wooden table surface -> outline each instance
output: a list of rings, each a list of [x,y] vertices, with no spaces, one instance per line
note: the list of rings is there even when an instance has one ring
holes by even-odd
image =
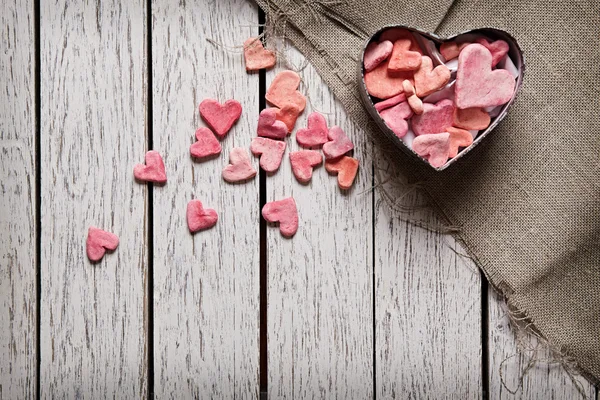
[[[303,91],[311,101],[296,126],[305,126],[309,111],[322,111],[330,125],[339,124],[354,141],[361,166],[354,188],[343,194],[322,166],[317,169],[310,185],[300,185],[294,178],[286,155],[278,173],[233,186],[219,176],[233,146],[249,147],[264,100],[264,91],[277,72],[287,67],[282,63],[269,72],[246,74],[240,50],[227,51],[206,39],[233,47],[258,34],[259,10],[251,0],[54,1],[8,0],[0,1],[0,189],[0,399],[43,398],[256,398],[266,390],[269,398],[378,399],[454,398],[459,399],[597,399],[596,389],[577,376],[583,395],[558,363],[537,362],[519,382],[531,358],[545,359],[549,354],[531,338],[514,335],[500,299],[490,291],[480,273],[451,237],[416,227],[391,210],[378,191],[373,191],[375,162],[381,157],[359,126],[353,124],[312,67],[291,47],[285,51],[291,66],[302,67]],[[224,141],[221,157],[195,164],[188,155],[196,128],[203,125],[196,108],[203,98],[236,99],[243,103],[243,116]],[[293,195],[299,208],[300,228],[294,239],[284,239],[275,227],[260,222],[261,203]],[[166,185],[152,187],[134,182],[132,169],[152,147],[164,156],[169,181]],[[120,238],[119,248],[94,265],[85,256],[85,238],[90,224],[116,233]],[[195,197],[219,212],[219,222],[214,229],[190,235],[185,218],[186,203]],[[414,211],[409,217],[436,222],[427,211]],[[299,148],[293,137],[287,139],[288,152]]]

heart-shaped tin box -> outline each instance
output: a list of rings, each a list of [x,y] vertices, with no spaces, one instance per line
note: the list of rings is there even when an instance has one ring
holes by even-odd
[[[438,171],[442,171],[463,157],[486,137],[506,115],[522,84],[525,68],[524,56],[515,39],[505,31],[492,28],[477,29],[447,38],[402,25],[393,25],[382,28],[367,40],[360,54],[358,71],[359,89],[365,107],[385,135],[401,150]],[[428,72],[433,76],[432,72],[439,72],[437,66],[443,65],[448,68],[441,67],[443,73],[450,73],[450,77],[442,87],[432,93],[421,96],[416,100],[430,110],[438,105],[441,100],[447,105],[451,99],[455,111],[465,111],[457,107],[455,97],[457,71],[460,64],[466,71],[468,63],[467,58],[475,50],[486,51],[471,45],[468,52],[462,52],[470,44],[483,43],[493,57],[492,70],[504,69],[509,72],[514,80],[514,87],[508,101],[489,107],[483,107],[475,112],[489,115],[487,128],[478,130],[468,129],[472,137],[472,144],[454,151],[443,165],[432,166],[431,155],[420,156],[413,148],[417,119],[410,117],[400,116],[406,119],[405,126],[410,126],[404,135],[399,135],[388,117],[385,121],[380,112],[387,112],[384,108],[389,103],[394,105],[394,97],[391,93],[399,93],[399,97],[403,96],[403,91],[392,86],[402,85],[401,80],[394,79],[390,81],[389,89],[385,87],[385,80],[382,91],[388,92],[380,97],[373,96],[368,87],[369,82],[365,82],[365,74],[372,73],[373,67],[366,71],[365,64],[365,51],[371,61],[373,57],[367,46],[377,47],[385,41],[392,41],[394,52],[391,53],[390,43],[386,43],[387,49],[382,49],[384,61],[376,61],[386,63],[389,75],[392,60],[395,55],[398,37],[406,39],[406,53],[400,53],[400,57],[405,57],[404,64],[410,64],[409,50],[421,51],[423,60],[429,57],[435,70]],[[460,96],[465,97],[465,73],[461,71]],[[402,105],[405,109],[419,120],[418,124],[422,124],[423,116],[414,114],[406,103]],[[393,71],[401,78],[405,75],[416,86],[411,73]],[[424,154],[422,148],[425,137],[421,137],[415,145],[417,150]],[[449,56],[450,52],[440,50],[442,44],[447,49],[454,45],[454,54]],[[504,51],[496,51],[495,44],[502,45]],[[434,139],[443,138],[432,135],[427,135]],[[451,60],[446,60],[443,53],[449,58],[455,56]],[[447,129],[461,131],[452,126]],[[395,35],[394,31],[399,31],[401,35]],[[413,111],[418,109],[411,104]],[[406,111],[393,111],[397,114]],[[444,133],[446,139],[450,134]],[[398,42],[398,47],[403,46]],[[506,77],[507,73],[501,72]],[[459,117],[454,116],[454,121]],[[467,134],[462,129],[462,134]],[[505,50],[508,43],[508,51]],[[380,65],[377,69],[385,66]]]

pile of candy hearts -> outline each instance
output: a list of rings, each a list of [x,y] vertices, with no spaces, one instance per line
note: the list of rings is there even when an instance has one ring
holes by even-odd
[[[369,43],[364,52],[362,72],[365,86],[374,107],[385,124],[407,147],[436,168],[440,168],[466,148],[472,145],[475,138],[489,126],[513,97],[520,72],[509,55],[509,44],[503,40],[493,40],[481,34],[473,33],[461,35],[452,40],[439,44],[418,33],[402,28],[389,28]]]

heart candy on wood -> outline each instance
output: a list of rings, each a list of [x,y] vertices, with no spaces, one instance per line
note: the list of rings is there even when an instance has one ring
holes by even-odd
[[[189,202],[187,206],[186,216],[189,230],[193,233],[213,227],[218,222],[218,217],[217,212],[213,209],[205,209],[201,201],[196,199]]]
[[[311,150],[304,150],[300,151],[291,152],[289,156],[293,173],[297,180],[302,183],[307,183],[312,179],[313,168],[321,164],[322,162],[322,156],[319,151]]]
[[[119,243],[119,239],[117,235],[92,226],[88,230],[88,234],[86,242],[86,252],[89,260],[95,262],[101,260],[107,250],[115,250]]]
[[[199,111],[202,118],[214,132],[219,139],[223,139],[236,121],[240,118],[242,110],[241,104],[237,101],[232,99],[228,100],[223,104],[220,104],[217,100],[211,99],[204,99],[199,106]]]
[[[328,142],[328,131],[327,122],[324,116],[317,112],[313,112],[308,117],[307,128],[299,129],[296,133],[296,140],[301,146],[308,147],[320,146]]]
[[[433,63],[430,57],[426,56],[422,56],[422,61],[419,68],[414,75],[414,84],[416,91],[416,95],[419,97],[424,97],[444,87],[450,79],[451,75],[450,70],[443,64],[433,68]]]
[[[411,125],[413,130],[416,135],[435,134],[445,132],[448,127],[452,126],[455,106],[451,100],[445,99],[435,104],[427,103],[423,103],[423,113],[420,115],[415,115],[411,120]]]
[[[202,127],[196,131],[195,135],[197,142],[193,143],[190,147],[190,154],[195,158],[201,159],[217,155],[221,153],[222,149],[220,144],[210,129]]]
[[[417,154],[426,159],[427,159],[432,166],[437,168],[442,166],[448,161],[450,150],[450,135],[447,131],[442,133],[432,134],[426,134],[418,136],[415,138],[412,144],[412,148]]]
[[[367,72],[372,70],[380,64],[389,57],[392,52],[393,44],[389,41],[383,41],[379,43],[375,42],[370,43],[367,47],[365,51],[364,60],[364,67]]]
[[[473,142],[473,137],[471,133],[467,130],[457,128],[453,127],[448,127],[447,131],[449,134],[449,157],[456,157],[458,153],[459,147],[466,147],[470,146]]]
[[[326,160],[325,167],[328,172],[333,173],[337,173],[338,177],[338,186],[342,189],[346,190],[350,188],[353,183],[357,173],[359,164],[359,160],[346,156],[340,157],[342,158],[331,160]]]
[[[298,214],[296,204],[293,198],[290,197],[282,200],[269,202],[264,205],[262,211],[262,215],[265,220],[269,222],[279,222],[279,228],[282,235],[286,237],[291,237],[297,232],[298,226]]]
[[[408,124],[407,119],[413,115],[413,112],[408,103],[409,102],[404,101],[390,108],[384,110],[380,112],[382,118],[390,129],[400,138],[404,137],[408,130]]]
[[[256,70],[272,68],[276,62],[276,57],[273,51],[265,49],[260,39],[256,37],[248,38],[244,43],[244,56],[247,71],[256,71]]]
[[[167,180],[164,163],[160,154],[156,151],[151,150],[146,153],[145,158],[145,164],[139,164],[134,167],[134,176],[137,180],[145,182],[165,183]]]
[[[288,128],[284,122],[277,120],[277,116],[278,110],[275,108],[266,108],[260,112],[258,121],[257,132],[258,136],[260,136],[275,139],[283,139],[287,136]]]
[[[299,86],[301,80],[299,75],[293,71],[287,70],[278,73],[271,83],[269,88],[266,93],[265,97],[268,102],[280,108],[285,106],[287,104],[292,104],[296,105],[301,113],[304,109],[306,104],[306,98],[297,89]]]
[[[251,143],[251,150],[253,154],[260,156],[260,167],[267,172],[273,172],[277,171],[281,163],[286,147],[286,142],[260,137],[255,137]]]
[[[344,131],[338,126],[332,126],[329,130],[328,135],[329,141],[323,145],[323,151],[326,159],[331,159],[340,157],[348,152],[354,148],[352,141],[348,138]]]
[[[242,148],[233,148],[230,153],[230,164],[225,167],[222,173],[224,180],[231,183],[235,183],[245,181],[256,176],[256,171],[252,165],[249,157],[246,151]]]
[[[292,132],[298,117],[301,112],[297,105],[291,104],[284,104],[281,108],[277,109],[276,120],[280,121],[285,123],[288,131],[288,133]]]

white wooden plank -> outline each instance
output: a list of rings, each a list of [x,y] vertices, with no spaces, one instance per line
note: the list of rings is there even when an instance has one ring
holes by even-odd
[[[145,314],[145,296],[147,277],[146,215],[147,187],[134,182],[132,171],[134,165],[143,161],[145,150],[145,88],[147,78],[145,52],[145,2],[141,0],[122,2],[117,0],[97,2],[59,0],[52,2],[41,2],[41,118],[42,224],[41,253],[42,275],[41,320],[41,394],[43,398],[137,398],[146,396],[147,388]],[[113,254],[108,254],[99,264],[91,264],[87,259],[85,246],[87,231],[90,224],[111,231],[120,236],[120,245]]]
[[[244,184],[231,185],[222,180],[221,171],[228,162],[230,149],[237,146],[249,149],[258,116],[258,74],[246,74],[241,53],[230,53],[207,42],[209,38],[226,46],[241,46],[247,37],[257,34],[257,6],[245,0],[174,2],[170,0],[155,0],[152,5],[153,21],[153,74],[154,148],[163,153],[170,180],[165,186],[154,191],[154,226],[155,394],[157,398],[258,398],[259,386],[259,178]],[[222,102],[231,98],[237,99],[243,106],[243,115],[222,143],[223,151],[220,157],[200,163],[193,162],[189,153],[195,130],[204,125],[199,116],[197,107],[204,98],[215,98]],[[186,224],[186,205],[193,198],[201,200],[205,207],[216,209],[220,221],[214,228],[191,235]]]
[[[0,40],[0,149],[0,398],[33,398],[36,392],[36,258],[35,142],[35,86],[34,69],[35,65],[34,18],[33,1],[11,0],[0,2],[0,23],[3,31]]]
[[[280,169],[273,177],[267,177],[267,202],[293,196],[297,204],[299,216],[299,230],[292,239],[282,238],[277,227],[267,226],[268,257],[268,338],[269,398],[277,399],[282,398],[365,399],[373,396],[373,335],[372,194],[363,192],[372,186],[371,151],[370,143],[360,128],[352,123],[312,66],[308,65],[301,73],[311,102],[297,122],[296,128],[305,127],[308,114],[314,110],[322,111],[330,125],[340,125],[355,144],[354,156],[360,160],[359,172],[353,187],[345,194],[337,187],[337,177],[329,175],[323,165],[315,170],[310,184],[305,186],[298,183],[292,173],[289,158],[289,152],[299,149],[294,133],[287,139],[288,147]],[[298,66],[303,64],[304,58],[292,48],[288,53],[288,59]],[[267,86],[274,77],[283,67],[267,73]]]
[[[472,264],[456,254],[453,248],[460,249],[450,236],[432,232],[403,221],[392,211],[384,200],[381,193],[376,191],[375,269],[376,273],[376,364],[377,398],[440,398],[473,399],[482,397],[481,293],[479,272]],[[421,209],[403,215],[403,217],[424,220],[429,224],[437,223],[431,213]],[[398,198],[407,193],[407,189],[397,185],[397,180],[395,185],[384,185],[393,198]],[[412,193],[400,202],[409,205],[422,204],[422,199]],[[386,168],[385,159],[380,158],[379,168]]]
[[[489,300],[489,381],[490,399],[532,400],[541,399],[595,399],[595,387],[579,375],[573,376],[578,384],[574,383],[570,376],[552,356],[545,344],[532,335],[524,333],[518,333],[511,325],[507,309],[499,295],[490,289],[488,296]]]

